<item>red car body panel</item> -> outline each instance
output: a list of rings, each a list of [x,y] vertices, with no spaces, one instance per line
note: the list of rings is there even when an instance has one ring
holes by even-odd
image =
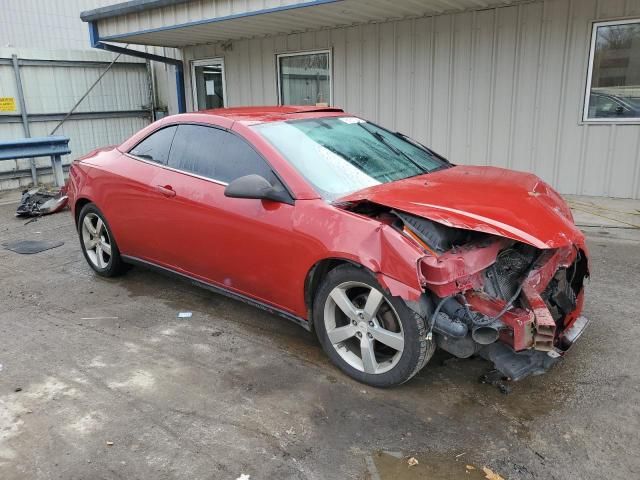
[[[341,199],[345,201],[368,201],[388,206],[458,228],[469,229],[502,236],[526,243],[541,249],[562,247],[573,243],[584,243],[583,235],[574,225],[570,210],[558,195],[536,176],[495,167],[458,166],[454,168],[441,170],[430,174],[379,185],[362,190]]]
[[[511,331],[502,334],[501,340],[518,350],[546,344],[555,333],[549,324],[550,313],[540,296],[559,267],[569,268],[579,253],[587,251],[582,233],[574,226],[571,213],[559,195],[534,175],[489,167],[455,167],[361,190],[329,204],[313,188],[265,139],[249,127],[261,122],[348,115],[339,110],[295,107],[253,107],[169,116],[145,128],[119,146],[94,151],[73,163],[67,190],[75,219],[81,202],[92,201],[104,212],[122,255],[159,266],[256,301],[303,320],[308,320],[311,306],[304,295],[309,276],[319,262],[330,259],[350,261],[370,269],[390,294],[417,303],[427,289],[441,297],[471,290],[475,290],[466,297],[473,308],[491,317],[507,304],[478,292],[483,283],[482,272],[495,261],[500,249],[516,240],[553,253],[544,266],[529,273],[522,290],[531,309],[511,309],[502,318]],[[230,130],[245,138],[268,161],[295,199],[294,205],[265,200],[253,200],[225,197],[225,184],[138,159],[127,154],[138,142],[159,128],[180,122],[212,125]],[[364,202],[395,209],[452,227],[497,235],[494,243],[461,247],[438,256],[425,250],[389,222],[351,211],[351,206]],[[584,299],[581,292],[576,310],[566,318],[565,328],[578,319]]]

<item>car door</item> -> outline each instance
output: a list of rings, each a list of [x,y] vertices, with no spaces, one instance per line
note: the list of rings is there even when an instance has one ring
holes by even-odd
[[[142,140],[129,151],[122,154],[111,170],[115,175],[103,189],[107,194],[101,206],[116,236],[121,252],[126,255],[154,262],[162,258],[164,247],[162,237],[157,235],[159,218],[162,213],[163,201],[170,193],[163,188],[160,178],[168,162],[170,148],[177,128],[174,124],[156,130]]]
[[[234,292],[253,297],[286,310],[286,299],[290,297],[289,286],[280,280],[287,277],[291,257],[293,205],[280,202],[224,197],[225,186],[235,179],[248,174],[259,174],[274,184],[278,179],[268,164],[245,139],[227,130],[210,126],[184,124],[179,126],[172,144],[169,160],[169,169],[164,171],[161,183],[175,191],[175,196],[165,199],[165,227],[162,232],[170,245],[172,257],[182,272]]]

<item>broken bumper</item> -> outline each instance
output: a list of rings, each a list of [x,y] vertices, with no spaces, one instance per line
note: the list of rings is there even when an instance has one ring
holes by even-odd
[[[497,342],[482,348],[478,353],[482,357],[492,362],[497,370],[514,382],[531,375],[538,375],[544,373],[561,359],[561,358],[578,339],[583,333],[589,322],[586,317],[580,315],[571,327],[564,331],[560,338],[561,347],[546,351],[532,349],[519,352],[515,351],[505,343]]]
[[[582,334],[586,328],[589,323],[589,319],[584,316],[579,316],[574,323],[561,334],[560,339],[560,344],[563,350],[562,351],[563,353],[567,351],[578,339]]]

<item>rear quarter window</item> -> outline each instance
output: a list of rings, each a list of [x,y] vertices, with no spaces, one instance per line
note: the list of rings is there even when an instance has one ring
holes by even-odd
[[[168,162],[169,155],[173,139],[177,130],[177,126],[169,126],[156,131],[151,134],[129,151],[130,154],[143,159],[152,161],[166,165]]]

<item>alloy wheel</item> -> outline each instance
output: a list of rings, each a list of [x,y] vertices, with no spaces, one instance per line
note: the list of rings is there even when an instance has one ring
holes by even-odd
[[[400,360],[404,347],[404,335],[398,314],[380,291],[366,284],[358,282],[345,282],[332,289],[325,303],[324,314],[325,327],[330,342],[342,359],[354,368],[368,374],[380,374],[391,370]]]
[[[94,266],[100,269],[107,268],[111,260],[112,250],[111,240],[104,221],[96,213],[87,213],[83,219],[82,228],[82,239],[83,245],[89,259]]]

